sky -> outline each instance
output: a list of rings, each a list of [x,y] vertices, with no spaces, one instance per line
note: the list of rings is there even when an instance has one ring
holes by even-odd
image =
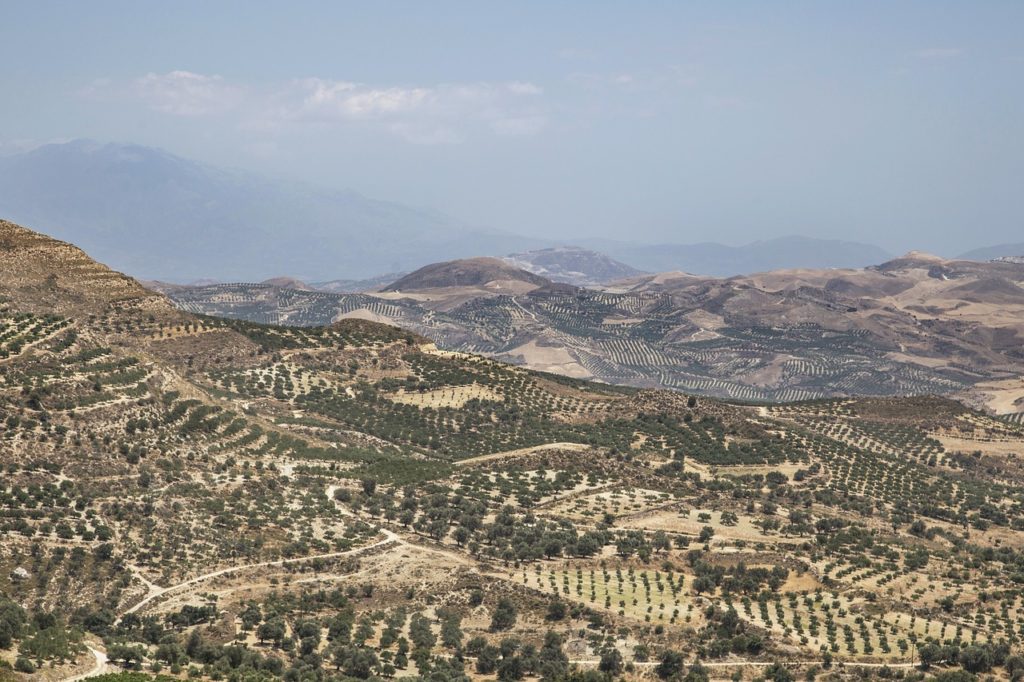
[[[952,256],[970,248],[1024,239],[1024,2],[854,2],[529,2],[150,2],[0,1],[0,154],[79,137],[156,146],[187,158],[358,191],[373,197],[440,210],[468,223],[532,236],[686,243],[708,241],[736,244],[791,234],[871,242],[897,254],[915,248]]]

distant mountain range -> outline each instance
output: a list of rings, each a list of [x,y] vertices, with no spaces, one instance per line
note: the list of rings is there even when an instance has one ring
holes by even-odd
[[[583,246],[605,253],[634,267],[649,272],[682,271],[703,275],[724,277],[783,269],[806,268],[849,268],[862,267],[887,260],[892,255],[877,246],[857,242],[819,239],[799,236],[790,236],[754,242],[741,246],[728,246],[716,243],[642,245],[608,240],[581,240]]]
[[[792,236],[736,247],[712,243],[647,245],[613,240],[581,240],[572,248],[551,239],[537,239],[470,226],[437,212],[369,198],[352,191],[329,189],[206,165],[156,149],[132,144],[107,144],[81,140],[47,145],[14,156],[0,157],[0,216],[42,228],[57,237],[74,241],[114,267],[140,277],[178,282],[206,279],[256,282],[285,275],[306,282],[338,282],[334,290],[364,287],[363,280],[387,281],[381,274],[409,272],[430,263],[482,255],[506,258],[515,265],[557,281],[591,285],[640,271],[657,272],[680,270],[707,275],[726,276],[786,268],[859,267],[884,260],[888,255],[876,246]]]
[[[377,290],[405,276],[409,272],[391,272],[368,278],[351,280],[347,279],[340,279],[321,282],[312,282],[308,285],[316,290],[335,293],[350,293]]]
[[[1004,244],[976,249],[963,254],[958,258],[963,260],[986,261],[1002,258],[1019,258],[1024,257],[1024,242],[1020,243]]]
[[[442,214],[369,198],[351,191],[338,191],[266,178],[252,173],[216,168],[144,146],[77,141],[44,146],[18,155],[0,158],[0,216],[35,226],[59,238],[73,241],[113,267],[139,276],[180,282],[204,278],[256,281],[285,274],[308,280],[361,279],[387,272],[407,271],[431,262],[481,254],[500,254],[548,245],[539,240],[472,228]]]

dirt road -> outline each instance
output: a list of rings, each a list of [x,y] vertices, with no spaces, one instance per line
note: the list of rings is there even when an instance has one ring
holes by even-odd
[[[580,443],[568,442],[557,442],[513,450],[498,452],[465,459],[454,462],[455,466],[469,466],[501,459],[520,457],[543,451],[556,449],[569,450],[577,452],[588,450],[589,446]]]
[[[369,545],[343,551],[308,556],[254,563],[228,567],[207,573],[171,586],[153,591],[140,601],[124,611],[121,615],[127,615],[135,612],[157,599],[211,579],[235,573],[258,568],[281,566],[323,559],[333,559],[353,555],[371,550],[398,541],[398,536],[386,529],[380,529],[386,538]]]
[[[64,682],[77,682],[84,679],[104,674],[108,672],[108,658],[106,653],[98,650],[87,644],[88,649],[94,658],[95,662],[94,667],[87,672],[71,677],[65,678]]]

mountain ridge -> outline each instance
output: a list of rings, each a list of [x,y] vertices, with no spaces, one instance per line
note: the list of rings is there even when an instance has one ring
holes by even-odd
[[[714,242],[704,242],[689,244],[664,243],[660,244],[634,244],[598,239],[579,240],[583,246],[602,252],[647,272],[663,272],[680,270],[706,276],[725,277],[775,270],[806,267],[823,268],[863,267],[889,258],[890,254],[877,246],[855,242],[794,235],[752,242],[739,246],[730,246]]]
[[[170,302],[162,296],[147,289],[134,279],[93,260],[81,249],[70,243],[49,237],[7,220],[0,219],[0,249],[9,256],[0,272],[0,284],[8,301],[29,310],[45,312],[61,312],[68,307],[92,310],[120,302],[161,306],[165,304],[170,309]]]
[[[978,260],[983,261],[994,260],[1000,258],[1017,258],[1024,257],[1024,242],[1018,243],[1011,243],[979,248],[961,254],[957,259],[964,260]]]
[[[335,279],[341,271],[353,279],[414,268],[429,262],[484,252],[498,253],[543,244],[538,240],[473,228],[438,213],[367,198],[350,190],[331,190],[295,182],[275,180],[250,172],[219,168],[139,145],[79,141],[43,146],[21,154],[0,158],[0,215],[38,227],[57,237],[72,240],[116,267],[150,279],[184,281],[212,276],[254,282],[288,273],[306,281]]]
[[[55,236],[76,243],[118,269],[146,279],[179,282],[209,278],[255,282],[287,274],[306,282],[357,281],[380,278],[381,273],[409,272],[430,263],[482,255],[498,257],[561,246],[555,240],[516,235],[467,224],[433,210],[368,198],[351,190],[330,189],[202,163],[143,145],[76,140],[0,157],[0,216],[38,227]],[[578,245],[647,272],[682,270],[718,277],[790,267],[856,267],[881,260],[885,252],[869,245],[804,237],[790,237],[734,247],[715,243],[647,245],[608,240],[578,239]],[[592,277],[569,282],[596,284]]]

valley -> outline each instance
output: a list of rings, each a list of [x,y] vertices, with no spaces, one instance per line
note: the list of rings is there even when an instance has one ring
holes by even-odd
[[[545,284],[515,294],[523,279],[478,279],[458,285],[352,296],[233,284],[172,293],[176,303],[97,263],[75,247],[0,221],[0,655],[13,679],[74,679],[91,671],[137,670],[176,679],[303,679],[425,676],[434,679],[576,679],[591,674],[669,679],[684,669],[717,678],[820,674],[848,678],[960,670],[1009,677],[1023,666],[1017,652],[1024,628],[1024,424],[944,397],[895,393],[956,393],[1015,367],[1010,333],[983,327],[981,310],[947,296],[987,297],[977,266],[944,263],[946,279],[932,280],[918,258],[863,275],[892,288],[884,306],[852,313],[843,297],[819,298],[854,275],[802,275],[805,289],[780,288],[768,281],[714,281],[680,287],[665,278],[623,284],[617,293]],[[559,342],[598,383],[504,362],[519,346]],[[723,379],[780,366],[781,353],[793,357],[793,385],[745,393],[741,381]],[[770,334],[764,311],[783,306],[795,327]],[[662,380],[684,357],[698,391]],[[882,322],[912,361],[886,360]],[[883,395],[835,397],[827,386],[861,386]],[[698,394],[725,391],[700,381],[734,382],[730,401]],[[926,338],[905,320],[915,314],[935,332]],[[942,333],[962,314],[971,333]],[[1006,301],[999,329],[1010,327],[1014,301]],[[958,358],[989,362],[972,375]],[[822,316],[813,328],[801,316],[809,309]],[[674,346],[670,338],[710,336]]]
[[[168,2],[44,0],[0,3],[0,637],[0,682],[1024,682],[1024,89],[1024,2],[775,3],[753,2]]]

